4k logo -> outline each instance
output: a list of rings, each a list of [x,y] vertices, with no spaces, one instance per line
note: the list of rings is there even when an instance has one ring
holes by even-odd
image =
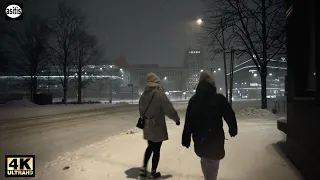
[[[6,155],[5,158],[5,166],[6,164],[5,171],[5,176],[8,177],[35,177],[35,155]]]

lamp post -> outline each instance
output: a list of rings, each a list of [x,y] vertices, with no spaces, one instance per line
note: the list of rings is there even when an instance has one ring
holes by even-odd
[[[112,80],[113,76],[111,76],[110,79],[110,96],[109,103],[112,103],[113,95],[113,78]]]
[[[229,87],[230,85],[229,89],[230,87],[229,94],[229,103],[231,106],[232,108],[232,104],[233,90],[233,81],[234,65],[234,51],[235,50],[231,49],[231,53],[230,66],[230,72],[229,77],[230,77],[229,81],[230,79]]]
[[[132,93],[132,105],[133,103],[133,98],[134,88],[133,84],[128,84],[128,87],[131,87]]]
[[[51,74],[50,67],[48,67],[47,78],[47,90],[49,94],[50,92],[50,76]]]

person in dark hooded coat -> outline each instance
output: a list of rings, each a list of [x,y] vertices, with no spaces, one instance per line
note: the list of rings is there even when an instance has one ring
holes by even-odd
[[[237,136],[237,124],[235,114],[224,95],[216,93],[216,88],[213,77],[210,74],[203,72],[200,77],[199,83],[196,89],[196,93],[189,101],[187,109],[185,123],[182,138],[182,145],[188,148],[190,147],[191,139],[191,135],[193,140],[195,152],[201,159],[201,165],[205,180],[216,180],[218,174],[219,164],[220,160],[225,157],[225,152],[224,145],[225,137],[222,118],[225,120],[229,128],[229,133],[231,137]]]

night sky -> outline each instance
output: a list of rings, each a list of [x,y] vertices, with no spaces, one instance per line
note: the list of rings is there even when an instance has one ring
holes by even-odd
[[[105,61],[111,61],[120,56],[125,56],[128,62],[132,64],[152,63],[156,63],[162,66],[181,66],[183,62],[184,54],[187,48],[192,47],[197,47],[199,44],[197,40],[200,30],[196,23],[197,18],[201,18],[204,11],[204,6],[201,0],[89,0],[68,0],[69,5],[86,13],[91,33],[97,36],[100,43],[104,45],[106,50],[105,55]],[[28,12],[37,13],[42,16],[51,17],[54,13],[58,1],[52,0],[26,0],[24,13]]]

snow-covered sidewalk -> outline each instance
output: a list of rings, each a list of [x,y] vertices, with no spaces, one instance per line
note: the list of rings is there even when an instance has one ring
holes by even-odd
[[[138,167],[141,165],[146,143],[142,138],[142,131],[134,130],[82,148],[74,152],[68,153],[49,163],[45,166],[42,172],[36,172],[37,179],[42,180],[113,180],[136,179],[138,171]],[[237,137],[231,139],[227,135],[226,146],[226,157],[221,162],[218,180],[297,180],[302,179],[299,173],[295,169],[286,159],[282,157],[278,150],[277,144],[282,138],[280,131],[277,130],[275,121],[269,121],[258,119],[250,120],[239,120],[239,133]],[[158,168],[164,177],[163,179],[190,180],[203,179],[200,167],[200,160],[195,154],[192,148],[186,149],[181,146],[181,136],[183,124],[178,127],[172,122],[168,120],[169,141],[164,142],[161,152],[161,160]]]

